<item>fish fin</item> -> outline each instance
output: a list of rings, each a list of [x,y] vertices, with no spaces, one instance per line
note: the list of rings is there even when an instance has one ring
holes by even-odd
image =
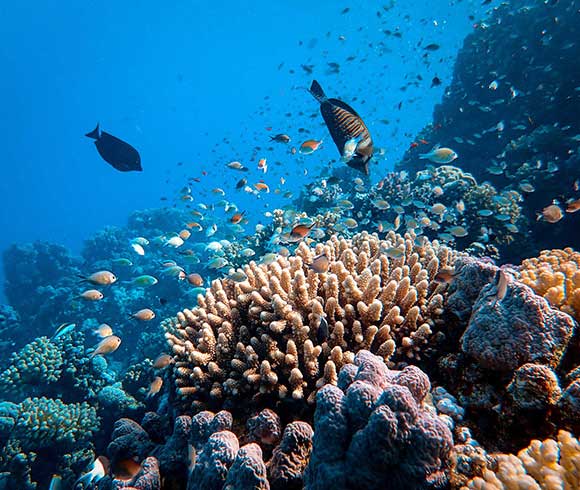
[[[97,140],[100,138],[100,127],[98,122],[96,128],[92,131],[88,133],[85,134],[85,136]]]
[[[322,88],[319,83],[315,80],[314,79],[309,90],[310,93],[321,103],[327,100],[327,98]]]

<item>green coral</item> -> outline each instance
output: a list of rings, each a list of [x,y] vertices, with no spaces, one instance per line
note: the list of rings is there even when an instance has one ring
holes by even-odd
[[[67,404],[57,399],[43,398],[28,398],[18,405],[18,415],[12,436],[20,440],[25,451],[48,447],[56,445],[72,445],[76,443],[88,441],[99,428],[100,422],[95,409],[86,402]]]
[[[74,477],[95,457],[90,440],[100,427],[100,421],[95,408],[85,402],[67,404],[61,401],[43,397],[41,398],[27,398],[19,404],[7,402],[0,403],[0,443],[0,488],[18,488],[24,490],[37,488],[37,484],[30,479],[38,452],[49,450],[55,455],[55,468],[67,483],[72,483]]]
[[[57,382],[62,374],[63,358],[60,348],[47,337],[41,337],[28,344],[19,351],[13,354],[10,359],[10,365],[5,371],[0,374],[0,385],[5,396],[10,395],[18,396],[25,392],[29,392],[33,387]]]

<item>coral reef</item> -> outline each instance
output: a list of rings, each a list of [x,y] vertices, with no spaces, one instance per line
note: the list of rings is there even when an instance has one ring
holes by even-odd
[[[454,163],[473,175],[479,181],[486,180],[501,193],[514,190],[526,196],[520,207],[526,228],[520,225],[511,247],[503,247],[502,256],[507,260],[516,263],[526,256],[536,255],[542,249],[567,246],[578,243],[577,216],[567,215],[561,222],[552,224],[536,220],[536,215],[555,198],[560,204],[579,198],[574,182],[580,177],[578,153],[580,128],[576,115],[580,107],[576,90],[579,73],[577,63],[578,45],[569,41],[577,37],[577,25],[574,19],[577,8],[576,2],[553,2],[549,4],[540,2],[521,6],[505,3],[494,8],[490,18],[475,24],[476,28],[465,40],[455,63],[453,79],[441,103],[435,107],[432,123],[416,136],[416,141],[424,140],[452,148],[460,156]],[[423,169],[425,161],[418,158],[425,149],[414,144],[396,165],[396,169],[415,172]]]
[[[504,291],[499,291],[500,286],[490,284],[483,287],[475,304],[466,330],[461,340],[462,351],[475,359],[482,367],[499,371],[511,371],[526,363],[539,362],[554,367],[558,366],[574,330],[574,321],[570,316],[551,307],[547,301],[534,293],[531,288],[518,282],[507,272],[501,272],[507,279]]]
[[[545,298],[554,306],[572,315],[576,320],[580,320],[580,254],[569,248],[561,250],[546,250],[541,252],[539,256],[523,260],[520,269],[520,280],[532,288],[536,293]]]
[[[557,488],[567,490],[580,488],[580,442],[567,431],[560,431],[556,439],[547,439],[543,441],[533,440],[528,447],[520,451],[517,455],[509,454],[490,454],[487,466],[482,475],[470,480],[466,485],[461,487],[462,490],[505,490],[513,488],[524,488],[532,490],[553,489]]]
[[[4,483],[9,488],[36,488],[36,484],[30,479],[32,471],[36,464],[45,465],[44,457],[50,454],[50,463],[53,467],[53,472],[59,472],[70,485],[77,473],[94,458],[90,441],[99,428],[100,422],[95,409],[87,403],[66,404],[61,401],[42,397],[44,398],[27,398],[19,404],[4,402],[0,404],[0,471],[9,473]]]
[[[113,470],[112,487],[116,489],[115,464],[128,458],[135,458],[145,468],[147,461],[154,470],[155,478],[164,480],[166,486],[172,488],[203,489],[223,488],[236,489],[250,488],[275,489],[302,488],[303,473],[308,462],[312,443],[312,428],[305,422],[291,422],[285,428],[279,441],[267,436],[264,442],[258,441],[242,444],[240,440],[249,438],[252,431],[264,435],[271,426],[271,413],[259,413],[245,431],[237,427],[245,434],[238,436],[232,432],[232,415],[224,410],[218,413],[203,411],[191,417],[185,415],[175,418],[173,433],[158,424],[160,416],[149,412],[143,420],[141,425],[129,419],[122,419],[116,422],[111,441],[107,450]],[[278,425],[275,429],[279,437],[281,429]]]
[[[215,280],[198,308],[181,312],[176,322],[166,322],[167,338],[175,357],[175,385],[178,396],[202,406],[209,402],[219,404],[243,397],[251,400],[270,393],[277,397],[313,402],[316,389],[326,383],[336,384],[337,373],[344,364],[351,362],[359,349],[370,349],[391,363],[419,359],[436,348],[435,335],[438,330],[445,286],[433,280],[439,269],[452,264],[454,259],[452,251],[436,242],[415,244],[412,236],[402,237],[391,232],[384,241],[364,232],[350,240],[335,238],[312,249],[301,243],[295,255],[263,266],[252,262],[243,269],[249,279],[241,283],[225,280]],[[324,253],[330,262],[328,272],[318,273],[308,267],[314,257]]]
[[[318,392],[315,416],[315,432],[311,459],[305,477],[307,489],[322,489],[326,488],[347,489],[361,488],[372,489],[422,489],[431,486],[444,486],[448,480],[448,464],[453,445],[452,434],[444,421],[421,405],[430,388],[429,379],[422,371],[412,365],[400,371],[390,371],[381,358],[362,350],[355,357],[356,372],[348,366],[344,381],[340,386],[327,385]]]

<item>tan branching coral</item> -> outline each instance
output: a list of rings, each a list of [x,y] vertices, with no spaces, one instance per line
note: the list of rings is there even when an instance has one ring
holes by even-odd
[[[490,456],[490,462],[482,477],[477,477],[471,480],[462,490],[507,490],[516,489],[539,490],[575,490],[580,488],[580,442],[568,432],[560,430],[556,440],[550,438],[543,441],[533,440],[529,446],[519,452],[517,456],[512,454],[498,454]]]
[[[520,268],[521,274],[520,280],[532,288],[538,294],[546,298],[552,305],[573,316],[576,320],[580,322],[580,254],[569,247],[562,250],[558,249],[542,251],[539,257],[524,260]]]
[[[214,281],[196,309],[179,312],[176,321],[165,323],[166,337],[175,356],[175,385],[178,395],[204,403],[212,399],[219,404],[225,396],[247,396],[251,398],[260,394],[273,394],[283,398],[314,400],[316,389],[327,383],[337,384],[337,373],[344,364],[352,362],[356,351],[367,349],[381,356],[392,365],[411,358],[420,359],[429,349],[430,336],[438,329],[445,286],[433,280],[440,267],[452,265],[456,254],[438,243],[421,242],[411,235],[401,236],[391,231],[384,240],[364,232],[349,240],[335,238],[310,249],[304,242],[299,245],[294,256],[282,257],[268,265],[251,262],[243,268],[248,279],[240,284],[227,279]],[[331,263],[328,272],[318,274],[308,266],[315,257],[325,253]],[[399,258],[394,248],[403,252]]]

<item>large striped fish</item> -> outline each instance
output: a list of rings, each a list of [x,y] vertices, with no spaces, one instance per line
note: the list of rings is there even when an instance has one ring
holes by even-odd
[[[373,155],[373,142],[367,127],[354,109],[340,100],[327,97],[319,83],[315,80],[311,83],[310,92],[320,103],[320,110],[331,135],[340,153],[348,165],[369,175],[368,164]]]

